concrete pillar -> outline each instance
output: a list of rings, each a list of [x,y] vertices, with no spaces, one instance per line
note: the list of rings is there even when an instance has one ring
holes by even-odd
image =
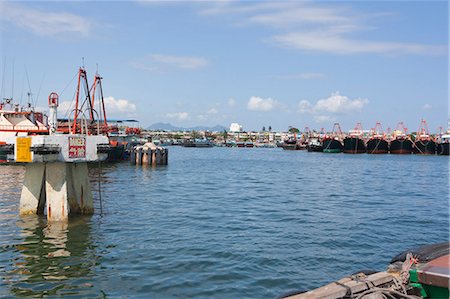
[[[88,167],[86,162],[76,163],[51,162],[45,163],[27,163],[26,168],[25,178],[20,201],[20,215],[39,214],[44,214],[45,203],[47,207],[47,219],[50,221],[67,221],[69,214],[89,214],[93,213],[93,199],[88,177]]]
[[[148,165],[149,158],[148,151],[147,149],[143,149],[142,165]]]
[[[156,150],[157,149],[152,149],[151,152],[152,156],[151,161],[152,159],[152,166],[156,166],[157,165]]]
[[[133,150],[131,150],[130,155],[130,164],[135,165],[136,163],[136,152],[133,148]]]
[[[26,169],[23,187],[22,189],[20,201],[20,207],[19,211],[20,215],[41,214],[43,213],[45,204],[45,163],[27,163],[25,167]]]
[[[49,162],[46,166],[46,184],[47,206],[47,219],[50,221],[67,221],[69,213],[68,195],[67,172],[68,168],[66,163],[60,162]]]
[[[142,165],[142,149],[136,149],[136,165]]]
[[[162,151],[161,149],[157,149],[156,152],[156,164],[158,165],[162,165]]]
[[[68,197],[70,209],[70,213],[89,214],[93,214],[93,201],[92,192],[89,181],[88,174],[88,167],[86,161],[81,163],[67,163],[67,165],[71,171],[71,175],[67,178],[71,178],[68,181],[72,188],[74,193],[74,197],[70,196]]]

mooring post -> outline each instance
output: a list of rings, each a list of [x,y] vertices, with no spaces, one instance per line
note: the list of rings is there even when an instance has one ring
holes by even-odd
[[[142,161],[142,165],[148,165],[148,149],[144,149],[142,150],[143,154]]]
[[[106,159],[109,146],[108,137],[97,135],[74,135],[39,135],[24,137],[15,137],[9,142],[15,145],[14,162],[25,162],[25,176],[20,201],[19,213],[23,215],[36,214],[43,214],[45,205],[48,221],[66,221],[70,214],[93,214],[93,198],[88,176],[88,162],[102,161]]]
[[[139,147],[136,151],[136,164],[138,165],[142,165],[142,149],[140,148]]]

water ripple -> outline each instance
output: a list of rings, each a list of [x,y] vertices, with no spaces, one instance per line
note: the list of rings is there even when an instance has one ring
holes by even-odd
[[[88,298],[108,297],[159,298],[236,298],[272,298],[289,290],[313,288],[364,268],[384,269],[392,256],[411,246],[449,240],[448,157],[346,155],[342,154],[332,155],[270,149],[185,149],[173,147],[170,151],[169,166],[160,168],[138,167],[124,163],[103,165],[102,198],[103,213],[99,213],[97,168],[90,168],[95,200],[96,214],[91,217],[76,217],[67,225],[48,224],[44,217],[18,217],[17,211],[24,171],[22,166],[0,166],[0,266],[0,297],[34,296]]]

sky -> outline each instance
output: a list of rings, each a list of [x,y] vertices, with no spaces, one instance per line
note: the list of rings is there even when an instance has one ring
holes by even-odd
[[[447,127],[448,114],[448,68],[449,7],[447,1],[221,1],[60,1],[0,1],[1,97],[13,97],[22,104],[27,102],[27,92],[31,91],[32,102],[45,111],[49,92],[57,92],[61,97],[60,117],[73,103],[76,86],[76,75],[80,66],[85,66],[90,85],[97,70],[103,78],[103,89],[108,117],[116,119],[136,118],[143,128],[159,121],[183,127],[240,124],[248,131],[271,127],[275,130],[285,131],[290,127],[332,130],[334,122],[339,122],[344,130],[352,129],[359,121],[364,129],[374,128],[376,122],[381,122],[384,129],[394,129],[401,120],[410,132],[417,130],[422,118],[427,121],[430,132],[436,132],[439,126]]]

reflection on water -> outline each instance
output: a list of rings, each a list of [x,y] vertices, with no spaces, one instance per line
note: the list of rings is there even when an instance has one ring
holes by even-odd
[[[81,297],[97,294],[98,292],[89,281],[95,264],[95,251],[91,244],[90,223],[90,217],[78,217],[67,223],[47,223],[45,217],[35,216],[26,216],[17,221],[17,225],[20,229],[21,242],[14,247],[19,253],[13,264],[10,273],[6,273],[5,281],[9,285],[11,293],[17,296],[31,296],[35,297],[48,296],[63,296],[76,294]]]

